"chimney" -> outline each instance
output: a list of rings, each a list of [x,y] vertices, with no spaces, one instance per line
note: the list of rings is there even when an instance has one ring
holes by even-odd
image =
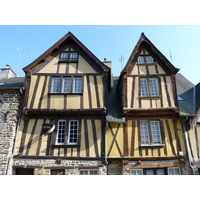
[[[113,80],[112,67],[112,62],[111,61],[107,61],[107,58],[104,58],[104,62],[103,62],[106,66],[110,68],[110,75],[111,85],[109,86],[113,87]]]
[[[17,76],[17,74],[13,71],[11,66],[7,65],[6,64],[6,68],[2,68],[0,72],[0,79],[7,79],[12,78]]]

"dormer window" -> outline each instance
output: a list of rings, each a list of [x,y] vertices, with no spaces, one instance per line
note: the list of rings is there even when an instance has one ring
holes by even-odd
[[[63,52],[65,53],[61,53],[60,58],[61,59],[58,61],[63,62],[77,61],[78,57],[77,53],[72,52],[74,53],[70,52]]]
[[[153,63],[153,58],[151,56],[147,56],[146,58],[146,62],[149,63]]]
[[[140,64],[144,63],[144,57],[143,56],[139,56],[138,59],[137,63]]]

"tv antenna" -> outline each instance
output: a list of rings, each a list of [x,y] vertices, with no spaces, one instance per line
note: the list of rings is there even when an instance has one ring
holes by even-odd
[[[18,70],[20,62],[20,58],[22,53],[25,54],[25,50],[23,50],[14,45],[12,46],[15,47],[17,49],[18,53],[18,62],[16,72],[17,75],[18,71]]]
[[[120,58],[119,57],[119,62],[121,62],[121,70],[122,68],[122,62],[124,61],[124,57],[122,57],[122,54]]]
[[[172,56],[171,49],[169,49],[170,56],[171,64],[172,62]]]

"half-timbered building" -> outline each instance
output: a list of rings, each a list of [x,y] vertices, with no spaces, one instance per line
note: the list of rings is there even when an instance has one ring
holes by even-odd
[[[68,33],[34,61],[23,69],[25,73],[25,93],[24,98],[23,113],[16,141],[13,168],[16,174],[106,174],[105,159],[105,137],[107,96],[110,83],[110,68],[102,62],[70,32]]]
[[[113,96],[113,98],[118,99],[115,103],[111,104],[108,110],[106,134],[106,153],[108,164],[108,174],[152,175],[183,174],[189,173],[183,132],[179,115],[175,77],[178,71],[156,47],[152,43],[146,36],[142,33],[140,38],[131,54],[127,63],[122,71],[118,80],[116,77],[114,89],[110,91],[109,96]]]

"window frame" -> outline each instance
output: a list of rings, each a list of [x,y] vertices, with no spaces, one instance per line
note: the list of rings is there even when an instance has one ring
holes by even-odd
[[[96,168],[92,169],[79,169],[79,176],[80,175],[99,175],[98,169]],[[83,171],[87,171],[87,174],[81,174],[80,172]],[[98,173],[96,174],[90,174],[91,172],[92,171],[96,171]],[[89,172],[89,173],[88,174],[88,172]]]
[[[147,64],[154,64],[155,63],[154,58],[150,55],[141,55],[139,56],[138,56],[137,60],[137,64],[142,64],[140,65],[144,64],[142,65]],[[147,58],[152,58],[150,60],[153,62],[149,62],[149,59]]]
[[[158,120],[140,120],[139,124],[140,140],[140,146],[143,147],[147,146],[148,147],[154,146],[155,147],[160,146],[164,146],[163,141],[163,136],[162,134],[163,130],[161,130],[161,128],[160,121]],[[153,139],[153,133],[151,125],[152,122],[157,122],[158,124],[159,137],[160,143],[155,143]],[[147,123],[147,128],[148,134],[147,132],[148,136],[148,141],[149,143],[144,144],[142,141],[141,123],[143,122]]]
[[[181,175],[181,171],[179,167],[170,167],[167,169],[168,175]],[[175,171],[177,168],[179,172],[179,174],[176,174]],[[173,170],[173,174],[170,174],[170,170]]]
[[[160,95],[160,84],[159,77],[141,77],[140,80],[140,98],[155,98],[160,97],[161,93]],[[156,80],[156,90],[158,91],[156,91],[158,95],[154,95],[152,94],[154,89],[151,84],[151,80]],[[143,79],[144,80],[146,81],[146,85],[145,87],[147,88],[143,88],[141,87],[145,85],[141,83]],[[141,92],[144,90],[146,90],[148,94],[149,95],[145,95]]]
[[[50,81],[50,85],[49,92],[51,95],[53,94],[57,95],[64,94],[68,95],[66,94],[72,95],[72,94],[74,95],[83,94],[84,79],[83,76],[79,75],[76,75],[72,76],[52,76]],[[55,78],[60,78],[60,83],[59,92],[53,92],[54,88],[53,89],[54,84],[53,82]],[[68,92],[64,92],[65,88],[64,87],[64,80],[69,78],[70,80],[70,91]],[[80,82],[80,88],[79,92],[75,92],[74,89],[75,81],[78,77],[81,81]]]
[[[79,145],[79,141],[80,127],[81,129],[80,124],[80,120],[74,119],[69,120],[67,119],[59,119],[57,122],[56,132],[55,143],[56,146],[61,146],[65,145],[70,146]],[[76,134],[77,136],[76,135],[77,142],[70,142],[70,130],[71,130],[70,128],[71,122],[77,122],[77,129]],[[59,128],[59,123],[61,122],[65,122],[65,132],[61,134],[64,134],[64,141],[62,142],[58,142],[59,137],[59,133],[60,129]]]
[[[61,53],[60,52],[59,62],[78,62],[78,53],[73,51],[65,51]],[[65,54],[67,56],[62,56]]]

